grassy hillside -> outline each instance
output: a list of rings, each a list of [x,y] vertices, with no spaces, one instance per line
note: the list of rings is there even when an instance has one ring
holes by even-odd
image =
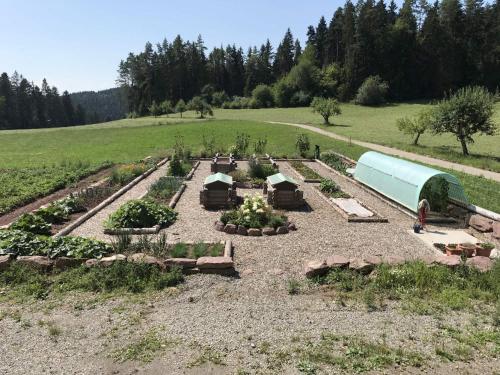
[[[432,107],[427,104],[395,104],[382,107],[365,107],[352,104],[341,104],[342,115],[333,117],[332,122],[336,125],[325,127],[322,123],[322,119],[320,115],[312,113],[310,108],[281,108],[250,110],[216,110],[215,115],[218,119],[238,119],[264,121],[277,121],[310,124],[336,133],[354,139],[371,142],[455,162],[495,171],[500,172],[500,103],[495,104],[494,122],[498,125],[499,129],[496,136],[476,136],[474,144],[470,145],[471,156],[465,158],[461,153],[461,148],[459,143],[453,135],[449,134],[437,136],[429,133],[421,136],[418,146],[413,146],[411,138],[401,133],[396,126],[396,120],[401,117],[414,115],[423,109]]]

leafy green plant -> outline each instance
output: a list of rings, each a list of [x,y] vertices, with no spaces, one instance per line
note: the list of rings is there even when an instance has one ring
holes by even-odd
[[[51,235],[51,225],[45,221],[42,217],[35,214],[29,213],[25,213],[18,218],[15,222],[11,224],[9,229],[30,232],[34,234],[45,235]]]
[[[222,256],[224,252],[224,245],[220,244],[222,243],[217,243],[213,245],[212,244],[210,251],[210,256]]]
[[[198,258],[202,257],[206,255],[208,251],[208,246],[206,243],[200,242],[193,246],[192,252],[194,257],[197,258]]]
[[[170,176],[162,177],[157,181],[149,187],[148,196],[149,196],[155,199],[162,200],[166,200],[171,198],[178,191],[182,184],[182,180],[178,178]]]
[[[103,242],[82,237],[75,237],[65,236],[63,237],[51,238],[48,242],[46,249],[46,253],[50,258],[54,258],[64,256],[78,259],[93,258],[100,258],[104,255],[111,253],[113,247]]]
[[[188,254],[188,246],[184,243],[176,243],[172,248],[170,252],[171,257],[174,258],[186,258]]]
[[[318,179],[316,180],[322,179],[322,176],[320,175],[312,169],[303,163],[299,161],[291,161],[290,164],[293,168],[299,172],[304,178],[309,179]]]
[[[267,144],[267,138],[259,138],[258,140],[254,142],[254,150],[255,154],[259,155],[263,155],[265,151]]]
[[[148,165],[144,163],[136,163],[134,164],[130,164],[118,166],[113,169],[110,176],[110,183],[114,185],[118,185],[123,186],[148,170]]]
[[[151,227],[158,225],[166,227],[172,224],[176,219],[177,213],[168,207],[147,199],[143,199],[139,200],[132,200],[124,204],[115,212],[109,216],[105,224],[107,228],[136,228]]]
[[[337,171],[345,175],[347,175],[346,169],[350,166],[339,157],[339,156],[332,152],[328,152],[321,153],[320,157],[322,161]]]
[[[299,153],[302,157],[306,157],[307,153],[310,149],[310,143],[309,138],[307,134],[302,133],[297,136],[296,143],[296,148]]]
[[[322,179],[319,186],[320,191],[321,191],[329,196],[333,198],[348,198],[351,196],[350,195],[342,191],[340,188],[333,180],[329,179]]]
[[[46,253],[47,240],[36,235],[30,232],[26,232],[21,230],[0,230],[0,255],[10,254],[19,255],[37,255]]]
[[[261,163],[258,159],[254,158],[250,158],[248,162],[248,176],[251,178],[266,179],[267,177],[278,173],[278,170],[270,164],[265,164]]]

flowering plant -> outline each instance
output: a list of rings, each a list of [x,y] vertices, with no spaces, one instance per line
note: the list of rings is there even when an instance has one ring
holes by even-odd
[[[258,222],[261,226],[265,222],[266,222],[272,211],[265,201],[261,195],[256,194],[252,196],[245,195],[243,204],[239,207],[239,215],[241,224],[245,226],[255,226]]]

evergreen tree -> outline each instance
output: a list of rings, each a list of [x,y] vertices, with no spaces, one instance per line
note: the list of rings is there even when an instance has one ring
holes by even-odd
[[[289,28],[282,41],[278,47],[275,58],[274,65],[274,71],[277,77],[281,77],[285,75],[290,71],[294,64],[294,41],[293,36]]]

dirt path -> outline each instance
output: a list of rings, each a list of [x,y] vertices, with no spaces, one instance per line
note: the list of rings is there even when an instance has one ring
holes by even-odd
[[[462,172],[477,176],[483,176],[489,179],[500,182],[500,173],[494,172],[444,160],[417,154],[381,145],[357,140],[351,140],[347,137],[339,135],[330,131],[326,131],[309,125],[293,123],[268,121],[266,123],[288,125],[298,127],[307,130],[339,140],[348,142],[377,151],[387,154],[402,157],[411,160]]]
[[[109,205],[107,206],[81,225],[73,230],[69,235],[80,236],[97,239],[105,241],[110,241],[111,237],[104,234],[104,223],[110,214],[114,212],[122,205],[128,201],[133,199],[137,199],[147,192],[150,186],[161,177],[166,175],[168,169],[169,163],[166,163],[136,185],[132,189],[125,193]]]

